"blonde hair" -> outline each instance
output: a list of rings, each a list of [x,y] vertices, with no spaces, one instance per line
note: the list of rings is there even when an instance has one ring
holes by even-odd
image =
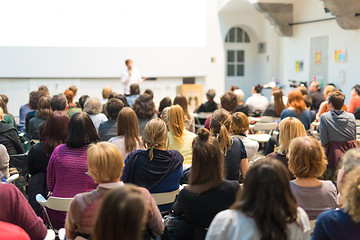
[[[329,93],[332,92],[332,91],[335,87],[331,85],[327,85],[324,90],[324,96],[327,97],[328,97]]]
[[[4,118],[4,113],[3,108],[0,107],[0,120],[1,122]]]
[[[233,113],[231,117],[231,128],[233,132],[233,133],[238,135],[240,134],[244,134],[249,128],[249,120],[247,116],[244,113],[240,112],[235,112],[237,113]]]
[[[171,133],[177,141],[181,141],[183,140],[184,126],[184,112],[181,106],[179,105],[172,105],[168,112],[169,128],[169,129]]]
[[[108,183],[120,178],[121,176],[124,165],[124,161],[123,157],[121,153],[117,147],[111,143],[107,142],[100,142],[95,144],[91,144],[87,151],[88,171],[89,175],[93,178],[96,183]]]
[[[217,138],[220,144],[221,149],[223,150],[225,155],[226,155],[227,151],[230,150],[232,143],[229,131],[231,123],[231,116],[227,111],[223,109],[220,109],[215,111],[212,115],[211,120],[211,131]]]
[[[289,169],[296,177],[301,178],[317,178],[321,176],[325,171],[327,167],[327,161],[325,153],[323,148],[319,141],[312,137],[307,136],[305,137],[298,137],[290,141],[288,157],[289,161],[288,163]]]
[[[133,109],[129,108],[130,107],[125,107],[118,113],[117,122],[117,135],[120,136],[124,136],[125,142],[125,148],[127,152],[130,152],[136,150],[138,145],[141,141],[140,142],[139,131],[138,122],[136,114]]]
[[[167,129],[166,125],[164,121],[160,119],[151,119],[146,125],[143,132],[142,138],[144,147],[149,150],[149,157],[151,161],[153,158],[153,149],[156,148],[160,148],[162,147],[167,148],[168,142],[168,138]]]
[[[360,223],[360,167],[358,166],[352,170],[348,173],[347,179],[345,183],[344,190],[344,207],[345,211],[349,213],[354,222]]]
[[[294,117],[288,117],[284,119],[279,123],[279,143],[280,145],[278,151],[281,154],[286,154],[288,151],[290,140],[297,137],[303,137],[307,136],[307,134],[303,124],[302,125],[301,121]]]

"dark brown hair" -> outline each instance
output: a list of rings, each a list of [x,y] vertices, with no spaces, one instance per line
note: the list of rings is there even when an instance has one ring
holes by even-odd
[[[141,143],[139,135],[139,130],[137,117],[135,113],[131,108],[127,107],[125,107],[119,112],[117,120],[117,135],[120,136],[124,136],[125,140],[125,147],[127,152],[130,152],[136,150],[137,146],[137,144]]]
[[[221,150],[220,145],[216,138],[210,136],[210,132],[204,128],[199,128],[198,136],[194,138],[192,145],[192,165],[189,180],[189,190],[195,193],[201,193],[213,188],[217,187],[223,182],[224,176],[224,157]]]
[[[30,94],[30,98],[29,105],[30,109],[37,110],[39,100],[44,96],[46,96],[46,93],[43,91],[35,91]]]
[[[135,101],[132,107],[132,108],[135,112],[138,118],[143,119],[147,119],[152,117],[156,112],[155,105],[151,98],[148,94],[141,94]]]
[[[130,95],[139,95],[140,93],[140,89],[139,84],[134,83],[130,85]]]
[[[341,91],[332,91],[329,95],[328,99],[328,103],[330,103],[334,106],[335,110],[341,110],[344,104],[345,96]]]
[[[124,105],[124,104],[121,100],[116,98],[111,98],[113,99],[109,99],[107,103],[105,104],[105,108],[109,118],[112,119],[116,120],[120,111],[123,109]]]
[[[269,158],[264,158],[264,159],[257,161],[252,165],[247,173],[243,186],[243,190],[239,194],[236,201],[231,208],[234,209],[239,210],[249,217],[253,218],[257,226],[260,231],[262,240],[284,240],[288,239],[287,223],[295,222],[297,218],[297,207],[296,200],[290,189],[289,183],[290,179],[288,171],[284,165],[279,161]]]
[[[187,119],[190,119],[190,115],[188,111],[188,104],[187,100],[185,96],[179,96],[175,97],[175,98],[173,102],[173,106],[174,105],[178,104],[183,110],[184,114]]]
[[[172,102],[170,98],[168,97],[166,97],[162,99],[159,104],[159,113],[162,113],[163,109],[167,107],[171,106]]]
[[[275,112],[276,116],[280,117],[280,116],[282,112],[285,108],[285,106],[283,102],[283,94],[281,89],[279,88],[274,90],[273,91],[274,100]]]
[[[89,115],[85,112],[79,112],[74,114],[71,118],[69,123],[68,128],[66,143],[69,148],[80,148],[85,146],[91,143],[95,143],[101,140],[100,139],[100,138]]]
[[[233,133],[237,135],[242,134],[244,134],[249,128],[249,120],[247,116],[244,113],[240,112],[235,112],[237,113],[233,113],[231,117],[231,128]]]
[[[233,112],[238,104],[238,101],[237,96],[234,92],[230,91],[227,91],[223,96],[222,95],[220,100],[221,102],[221,106],[226,110],[230,112]]]
[[[69,120],[68,116],[62,112],[60,112],[56,111],[56,112],[51,113],[45,124],[44,129],[41,135],[40,140],[42,143],[42,147],[44,152],[47,157],[50,157],[54,149],[59,145],[65,143],[65,142],[67,135]]]
[[[50,99],[52,99],[48,96],[44,96],[39,100],[37,109],[36,116],[46,120],[47,119],[48,119],[51,113],[50,106]]]
[[[125,184],[127,185],[116,188],[107,193],[100,207],[96,220],[92,239],[96,240],[100,240],[104,239],[109,240],[115,240],[119,239],[124,240],[142,240],[142,232],[145,228],[145,224],[147,216],[147,207],[144,196],[137,186]]]

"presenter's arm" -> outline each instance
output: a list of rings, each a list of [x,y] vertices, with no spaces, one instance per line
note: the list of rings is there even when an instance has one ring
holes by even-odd
[[[131,79],[129,75],[129,74],[124,71],[123,73],[122,71],[121,78],[121,82],[123,85],[127,85],[130,81]]]

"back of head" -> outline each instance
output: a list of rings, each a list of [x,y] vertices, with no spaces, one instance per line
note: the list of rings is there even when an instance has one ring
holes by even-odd
[[[42,91],[37,91],[33,92],[30,96],[30,100],[29,105],[31,109],[36,110],[37,110],[39,100],[44,96],[46,96],[46,93]]]
[[[4,113],[8,113],[7,107],[7,103],[2,99],[0,99],[0,107],[2,108],[3,112]]]
[[[279,123],[279,145],[280,143],[279,149],[279,153],[283,154],[287,154],[289,145],[291,139],[298,137],[303,137],[307,136],[307,134],[303,124],[302,125],[301,121],[294,117],[288,117],[284,119]]]
[[[106,108],[107,113],[110,119],[115,120],[116,120],[119,113],[124,106],[123,102],[120,99],[114,98],[110,99],[109,99],[105,106]]]
[[[77,94],[78,89],[75,85],[71,85],[68,89],[72,91],[74,96],[74,98]]]
[[[67,137],[67,133],[69,121],[68,117],[65,113],[57,111],[50,114],[45,124],[43,131],[41,135],[40,140],[42,143],[44,152],[46,156],[50,157],[54,149],[59,145],[65,143]]]
[[[184,113],[182,108],[178,105],[172,105],[169,110],[167,115],[169,122],[169,130],[176,140],[182,140],[182,138],[184,131]]]
[[[51,109],[50,103],[50,99],[52,99],[48,96],[44,96],[39,100],[37,109],[36,116],[39,117],[43,119],[48,119],[49,115],[50,117],[51,112],[50,107]]]
[[[238,104],[238,101],[237,96],[234,92],[230,91],[228,91],[221,97],[220,102],[221,100],[221,106],[226,110],[230,112],[233,112]]]
[[[54,111],[65,111],[68,104],[66,97],[62,94],[58,94],[53,96],[50,101],[51,109]]]
[[[0,121],[3,121],[4,117],[4,112],[1,106],[0,109]]]
[[[184,115],[188,118],[190,118],[188,111],[188,103],[186,97],[181,95],[182,96],[176,96],[173,102],[173,105],[178,105],[183,109]]]
[[[153,101],[154,95],[154,94],[152,90],[150,89],[146,89],[144,92],[144,94],[148,94],[151,98]]]
[[[237,89],[233,91],[235,92],[233,93],[235,93],[237,97],[238,103],[242,103],[244,99],[245,95],[243,91],[241,89]]]
[[[309,136],[304,137],[299,137],[295,138],[290,141],[289,150],[288,154],[289,162],[288,161],[290,171],[298,178],[317,178],[321,176],[325,171],[327,166],[327,162],[325,153],[323,148],[320,142],[314,138]]]
[[[130,152],[136,150],[137,145],[140,141],[139,134],[139,129],[138,124],[137,117],[135,113],[132,108],[126,107],[119,112],[117,120],[117,135],[120,136],[124,136],[125,138],[125,147],[127,152]]]
[[[237,135],[244,134],[249,128],[249,120],[247,116],[244,113],[240,112],[235,112],[237,113],[233,113],[231,117],[231,128],[233,133]]]
[[[83,110],[90,115],[96,115],[100,113],[101,113],[102,109],[102,105],[99,99],[95,98],[90,98],[85,102],[84,107],[84,109]]]
[[[264,87],[259,84],[258,83],[255,87],[254,85],[254,90],[255,92],[260,94],[263,88]]]
[[[139,84],[133,83],[135,84],[131,84],[130,87],[130,95],[139,95],[140,93],[140,89]]]
[[[299,87],[295,88],[301,92],[303,96],[306,95],[308,95],[308,92],[306,87],[304,86],[297,86]]]
[[[288,95],[288,104],[287,102],[288,107],[290,107],[294,108],[297,112],[297,113],[299,116],[301,112],[306,109],[306,105],[304,100],[303,97],[302,93],[298,90],[296,89],[294,89],[290,91]]]
[[[216,91],[214,89],[210,89],[206,92],[206,96],[210,99],[208,100],[213,100],[214,99],[216,95]]]
[[[7,104],[9,100],[7,96],[4,94],[0,94],[0,98]]]
[[[124,105],[124,107],[129,107],[129,105],[127,101],[126,96],[121,94],[115,94],[117,95],[113,98],[116,98],[122,101]],[[110,97],[109,99],[111,99]]]
[[[356,92],[359,97],[360,95],[360,85],[358,84],[356,84],[353,88],[355,92]]]
[[[79,98],[79,102],[78,102],[81,109],[85,108],[84,107],[84,105],[88,98],[89,100],[90,96],[88,95],[83,95]]]
[[[169,123],[168,113],[171,108],[170,105],[169,107],[166,107],[162,110],[161,115],[161,116],[164,122],[168,125]]]
[[[345,96],[341,91],[336,91],[338,90],[331,92],[328,97],[328,103],[331,103],[335,109],[336,110],[341,110],[344,104]]]
[[[68,131],[67,136],[66,143],[69,148],[80,148],[90,144],[93,143],[100,141],[100,138],[90,117],[86,112],[78,112],[73,115],[70,120],[68,127]]]
[[[224,178],[224,157],[221,150],[220,145],[216,138],[210,136],[210,132],[204,128],[200,128],[198,132],[198,136],[194,138],[192,145],[192,164],[189,181],[190,186],[189,190],[196,193],[200,193],[216,187],[220,185]]]
[[[121,187],[116,188],[107,193],[101,205],[97,216],[93,236],[92,234],[92,239],[97,240],[107,239],[108,240],[115,240],[119,239],[124,240],[142,240],[142,230],[144,230],[147,217],[147,206],[143,195],[139,189],[135,186],[127,184]]]
[[[135,101],[132,107],[136,114],[138,118],[143,119],[147,119],[152,117],[156,112],[155,105],[151,98],[148,94],[141,94]]]
[[[161,114],[163,110],[166,106],[167,107],[171,106],[172,102],[170,98],[168,97],[166,97],[162,99],[159,104],[159,111]]]
[[[72,90],[68,89],[67,88],[64,92],[64,94],[68,102],[69,103],[73,103],[74,97],[75,96]]]
[[[332,85],[327,85],[324,90],[324,96],[327,97],[328,97],[329,93],[332,92],[332,91],[335,87]]]
[[[320,83],[315,81],[314,81],[312,82],[311,82],[309,86],[309,90],[311,93],[314,92],[318,91],[319,93],[320,89]]]
[[[224,152],[226,154],[229,149],[230,149],[232,144],[229,132],[231,124],[231,116],[226,110],[222,109],[218,109],[212,114],[211,118],[211,122],[210,127],[211,125],[211,131],[217,138],[220,144],[221,148]]]
[[[124,160],[122,155],[120,151],[114,144],[107,142],[98,142],[100,143],[91,144],[87,151],[88,170],[89,174],[94,180],[97,183],[106,183],[115,182],[119,181],[121,176],[124,164]]]
[[[118,94],[115,92],[111,92],[108,97],[108,99],[115,98]]]
[[[106,86],[102,91],[102,95],[103,99],[108,99],[111,92],[112,92],[112,88],[108,86]]]
[[[285,107],[283,100],[283,93],[281,89],[279,88],[275,89],[274,88],[272,94],[274,97],[275,112],[277,116],[280,116],[282,111],[286,108]]]
[[[261,234],[261,239],[268,239],[272,240],[283,239],[288,239],[287,227],[287,223],[296,221],[297,215],[297,207],[296,200],[290,189],[289,182],[290,178],[287,170],[283,163],[274,159],[269,158],[265,158],[255,162],[248,171],[243,185],[243,190],[238,197],[238,198],[231,208],[236,209],[253,218]]]
[[[46,95],[49,96],[49,91],[47,87],[48,86],[42,85],[38,87],[38,91],[42,91],[45,92]]]
[[[164,121],[160,119],[151,119],[145,126],[142,137],[143,143],[145,148],[149,150],[149,157],[151,161],[153,157],[153,149],[156,148],[167,148],[168,142],[168,138],[167,129],[166,125]]]
[[[348,212],[354,222],[359,223],[360,223],[360,166],[356,166],[355,168],[350,171],[347,175],[347,179],[344,186],[344,208],[346,212]]]

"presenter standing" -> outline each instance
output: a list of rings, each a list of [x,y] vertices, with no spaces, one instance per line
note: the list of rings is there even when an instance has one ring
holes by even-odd
[[[131,59],[127,59],[125,62],[127,68],[122,72],[121,77],[121,81],[124,86],[124,94],[128,96],[129,94],[130,96],[130,85],[135,83],[137,84],[141,84],[147,78],[142,78],[139,72],[136,68],[133,68],[133,62]]]

